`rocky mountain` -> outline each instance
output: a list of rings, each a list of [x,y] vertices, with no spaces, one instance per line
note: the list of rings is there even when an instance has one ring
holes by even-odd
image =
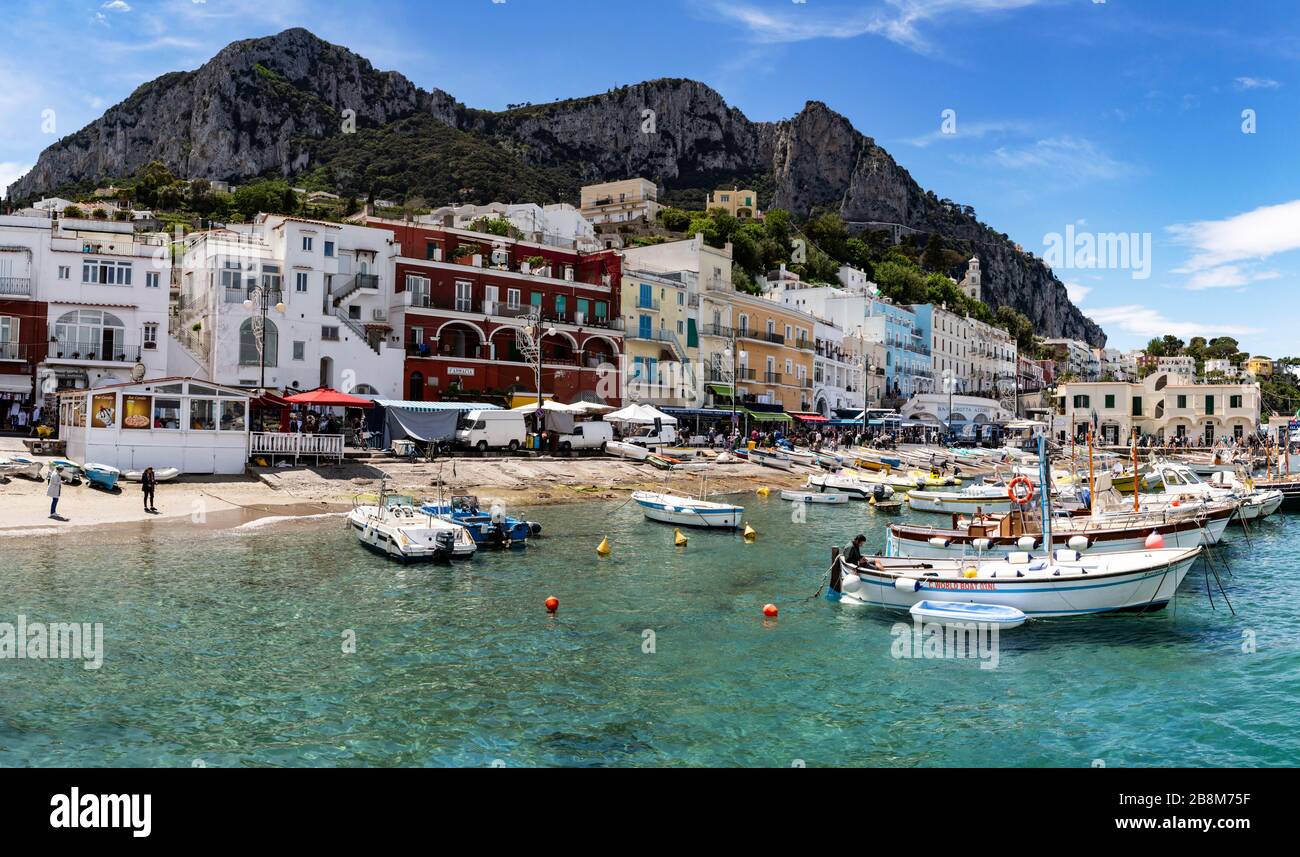
[[[924,233],[939,232],[948,244],[979,255],[984,267],[984,298],[991,306],[1009,305],[1027,315],[1043,335],[1074,337],[1102,346],[1106,335],[1071,304],[1064,286],[1039,259],[1028,256],[964,209],[923,190],[886,151],[821,102],[810,102],[797,116],[777,122],[752,122],[709,87],[690,80],[662,79],[583,98],[498,112],[470,109],[440,90],[423,90],[398,73],[377,71],[366,59],[297,28],[271,37],[234,42],[196,71],[169,74],[146,84],[94,122],[43,151],[36,166],[9,189],[10,199],[27,199],[59,189],[128,176],[156,159],[180,176],[239,181],[256,176],[318,174],[345,192],[422,197],[428,201],[573,200],[581,183],[640,175],[658,181],[669,197],[703,201],[703,191],[735,181],[758,185],[766,208],[784,208],[802,216],[817,208],[838,212],[849,224],[896,223]]]

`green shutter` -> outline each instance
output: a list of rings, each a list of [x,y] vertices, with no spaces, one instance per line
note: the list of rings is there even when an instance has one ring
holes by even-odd
[[[687,348],[699,348],[699,341],[696,320],[692,318],[687,320]]]

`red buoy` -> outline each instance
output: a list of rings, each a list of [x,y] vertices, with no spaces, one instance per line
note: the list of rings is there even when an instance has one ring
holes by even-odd
[[[776,618],[779,613],[778,608],[773,604],[768,604],[764,606],[763,611],[764,616],[768,618]]]
[[[1150,550],[1164,549],[1165,544],[1164,538],[1159,532],[1153,531],[1147,538],[1145,542],[1145,547]]]
[[[559,601],[556,597],[552,596],[546,599],[545,604],[547,612],[553,614],[558,611]]]

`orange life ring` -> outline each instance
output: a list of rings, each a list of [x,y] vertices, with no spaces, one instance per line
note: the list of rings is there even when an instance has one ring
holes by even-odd
[[[1033,498],[1034,494],[1034,487],[1032,482],[1026,477],[1017,477],[1010,482],[1008,488],[1008,495],[1011,500],[1022,507],[1028,505]],[[1017,489],[1023,486],[1023,493]]]

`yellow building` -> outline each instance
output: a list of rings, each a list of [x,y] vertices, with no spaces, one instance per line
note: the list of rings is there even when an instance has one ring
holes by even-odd
[[[581,215],[594,225],[610,223],[625,223],[641,218],[653,221],[662,207],[657,201],[657,185],[640,177],[617,181],[585,186],[581,189],[580,200]]]
[[[1246,362],[1246,372],[1257,377],[1265,377],[1273,375],[1273,361],[1266,357],[1251,357]]]
[[[696,326],[697,297],[693,297],[687,277],[680,273],[655,273],[633,270],[624,275],[621,292],[622,314],[625,322],[626,398],[632,401],[660,406],[694,407],[700,391],[698,333]]]
[[[782,405],[787,413],[812,411],[815,318],[802,312],[768,301],[760,297],[733,290],[728,296],[734,327],[734,337],[739,347],[737,383],[741,396],[752,396],[761,403]]]
[[[752,190],[742,190],[733,188],[729,190],[724,189],[713,192],[710,196],[706,208],[710,210],[715,209],[721,209],[738,218],[761,217],[757,202],[757,194]]]

